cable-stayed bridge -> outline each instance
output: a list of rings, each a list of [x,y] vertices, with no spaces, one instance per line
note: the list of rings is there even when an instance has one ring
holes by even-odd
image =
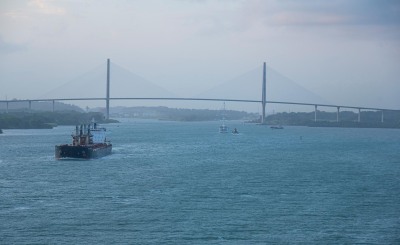
[[[309,106],[314,108],[314,120],[317,121],[318,111],[318,107],[336,108],[338,122],[341,109],[349,109],[358,110],[358,121],[361,121],[361,110],[370,110],[381,111],[382,114],[381,119],[382,123],[384,119],[384,111],[400,111],[391,109],[368,107],[340,105],[332,104],[325,101],[321,98],[309,92],[306,97],[311,97],[320,102],[307,101],[303,98],[298,97],[299,91],[305,89],[297,85],[289,84],[284,78],[280,80],[283,85],[287,85],[283,89],[285,93],[290,95],[299,101],[266,100],[273,97],[283,87],[272,87],[270,81],[267,88],[267,80],[273,79],[279,76],[277,72],[269,68],[267,73],[266,63],[263,64],[262,69],[256,69],[229,81],[229,87],[233,87],[240,92],[241,97],[236,94],[224,93],[223,97],[220,92],[226,90],[227,83],[222,84],[206,92],[196,96],[184,97],[179,96],[156,85],[148,81],[144,78],[136,75],[121,67],[117,66],[113,66],[113,82],[123,80],[136,81],[133,85],[136,95],[132,95],[132,91],[124,86],[111,87],[111,70],[110,61],[108,58],[106,73],[102,73],[105,69],[101,68],[100,72],[95,72],[91,75],[83,76],[80,80],[93,81],[90,86],[81,85],[74,86],[66,85],[62,89],[68,96],[55,96],[52,91],[37,99],[11,100],[0,100],[0,102],[6,104],[6,111],[8,111],[10,103],[24,102],[28,103],[30,110],[33,102],[53,102],[53,112],[55,109],[55,102],[62,101],[106,101],[106,117],[109,118],[110,106],[110,101],[126,101],[130,100],[155,101],[218,101],[225,102],[256,103],[262,106],[262,123],[264,123],[266,107],[267,104],[304,106]],[[106,80],[106,96],[93,96],[92,88],[104,89],[104,82],[98,82]],[[243,86],[243,81],[256,81],[257,85],[252,84]],[[119,96],[111,96],[110,91],[119,90]],[[294,87],[290,91],[287,87]],[[79,94],[78,91],[83,91],[83,94]],[[114,69],[118,71],[114,74]],[[152,92],[150,95],[148,91]]]

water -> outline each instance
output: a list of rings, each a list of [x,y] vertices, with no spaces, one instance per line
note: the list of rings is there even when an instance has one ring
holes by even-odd
[[[54,161],[54,145],[69,142],[73,127],[63,126],[50,130],[6,130],[0,137],[0,244],[235,244],[297,243],[312,244],[331,243],[350,244],[358,243],[377,244],[400,244],[400,130],[288,127],[282,130],[273,130],[268,127],[231,122],[227,122],[227,126],[238,128],[240,135],[218,134],[218,122],[185,123],[180,122],[132,121],[107,125],[113,144],[113,154],[101,159],[86,161]]]

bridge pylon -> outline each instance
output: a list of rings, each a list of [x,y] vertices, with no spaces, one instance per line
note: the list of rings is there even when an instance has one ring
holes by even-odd
[[[109,120],[109,110],[110,94],[110,59],[107,59],[107,79],[106,96],[106,119]]]
[[[266,98],[266,62],[264,62],[263,65],[263,73],[262,90],[262,113],[261,124],[265,124],[265,116]]]

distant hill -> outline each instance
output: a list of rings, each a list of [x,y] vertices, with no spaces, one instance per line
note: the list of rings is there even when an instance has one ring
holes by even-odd
[[[0,129],[45,129],[52,128],[58,125],[76,125],[85,123],[86,124],[90,122],[94,118],[96,122],[102,123],[113,122],[118,122],[114,120],[105,120],[104,115],[98,112],[83,113],[74,111],[66,111],[62,112],[20,112],[0,113]]]
[[[85,111],[81,108],[75,105],[68,104],[60,102],[55,102],[55,103],[54,107],[55,111],[72,111],[83,112]],[[25,111],[29,110],[29,103],[27,102],[18,102],[18,100],[14,98],[13,102],[9,103],[8,108],[9,111]],[[52,111],[53,109],[53,103],[51,102],[32,102],[31,105],[31,110],[36,111]],[[4,112],[7,110],[6,105],[6,103],[0,103],[0,112]]]
[[[225,111],[219,110],[197,109],[187,109],[171,108],[160,106],[158,107],[114,107],[110,108],[110,116],[117,118],[129,117],[130,118],[157,119],[161,120],[182,121],[204,121],[221,120],[223,117],[228,120],[254,119],[259,117],[257,113],[250,113],[242,111],[226,110]],[[94,111],[103,111],[103,108],[95,108]]]
[[[361,121],[358,123],[358,114],[350,111],[342,111],[339,115],[339,122],[337,122],[337,113],[333,112],[317,111],[317,120],[315,123],[315,116],[314,112],[296,112],[286,113],[286,112],[270,115],[266,117],[266,123],[273,125],[292,125],[301,126],[324,127],[351,127],[374,128],[400,128],[400,112],[396,111],[384,111],[384,120],[383,124],[381,120],[382,115],[381,111],[365,111],[361,112]]]

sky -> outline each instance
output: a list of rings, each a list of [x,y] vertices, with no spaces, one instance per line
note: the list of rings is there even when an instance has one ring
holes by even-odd
[[[312,94],[332,104],[400,109],[400,1],[382,0],[295,0],[143,0],[1,0],[0,5],[0,99],[34,99],[52,95],[51,91],[63,90],[72,81],[84,84],[85,75],[100,68],[104,73],[108,57],[121,70],[127,70],[149,82],[181,97],[193,97],[222,86],[230,87],[230,82],[250,71],[259,70],[264,62],[275,71]],[[282,101],[299,101],[304,95],[298,97],[290,88],[274,93],[273,86],[267,86],[269,98]],[[140,90],[137,83],[119,84],[113,79],[112,96],[118,97],[117,90],[129,95],[128,91]],[[231,96],[239,98],[244,91],[224,91]],[[245,99],[261,99],[261,92],[256,89],[255,98]],[[100,77],[99,86],[104,86],[105,80]],[[261,80],[252,81],[247,84],[261,84]],[[222,89],[219,96],[225,99],[226,95]],[[280,81],[268,81],[268,71],[266,80],[272,84]]]

